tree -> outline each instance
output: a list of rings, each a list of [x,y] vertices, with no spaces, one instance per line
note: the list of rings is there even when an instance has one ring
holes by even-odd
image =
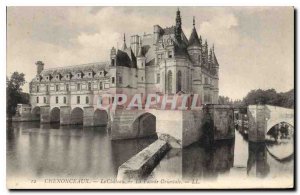
[[[22,92],[22,87],[25,83],[25,75],[22,73],[14,72],[9,79],[8,76],[6,79],[7,105],[6,104],[7,117],[11,117],[15,114],[17,105],[19,103],[27,104],[29,101],[28,94]]]

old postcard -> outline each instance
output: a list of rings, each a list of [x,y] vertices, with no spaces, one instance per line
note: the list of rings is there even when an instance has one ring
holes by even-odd
[[[245,189],[294,188],[294,7],[74,7],[24,7],[8,6],[7,11],[7,79],[6,84],[7,106],[6,129],[7,159],[7,188],[12,189]]]

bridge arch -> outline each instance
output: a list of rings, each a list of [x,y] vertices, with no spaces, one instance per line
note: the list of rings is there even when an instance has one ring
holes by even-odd
[[[109,119],[107,111],[98,109],[96,109],[94,113],[94,126],[106,126],[108,123],[108,117]]]
[[[146,112],[137,116],[134,120],[132,124],[132,130],[135,137],[144,137],[154,135],[156,134],[156,117],[154,114],[147,112]]]
[[[83,124],[83,120],[84,114],[83,109],[79,107],[74,108],[71,112],[70,123],[74,125],[81,124]]]
[[[31,112],[33,116],[39,118],[40,116],[40,108],[41,107],[37,106],[33,108]]]
[[[291,136],[293,139],[294,133],[294,126],[291,124],[285,121],[282,121],[278,122],[272,126],[268,129],[267,128],[266,135],[273,136],[279,136],[279,134],[287,134],[285,135],[287,136]],[[287,131],[282,132],[281,132],[283,127],[283,130],[287,129],[285,130]],[[282,136],[284,135],[280,135]]]
[[[55,123],[60,121],[60,108],[56,107],[55,107],[51,109],[50,114],[50,121],[51,123]]]

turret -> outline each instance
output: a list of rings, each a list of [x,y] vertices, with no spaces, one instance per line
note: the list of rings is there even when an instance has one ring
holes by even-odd
[[[212,65],[213,59],[212,61],[213,54],[212,53],[212,49],[210,49],[208,59],[208,68],[211,69],[213,64]]]
[[[200,67],[201,53],[201,45],[200,41],[198,37],[198,34],[195,27],[195,19],[193,16],[193,27],[192,32],[189,39],[188,43],[188,47],[187,49],[189,54],[191,58],[194,63],[194,65],[199,65]]]
[[[142,46],[141,37],[139,40],[139,44],[137,58],[137,66],[138,86],[138,90],[140,94],[145,94],[145,88],[146,76],[145,70],[146,58],[143,53]]]
[[[176,20],[175,33],[175,37],[177,41],[181,41],[182,39],[181,35],[182,31],[181,22],[181,18],[179,8],[178,8],[176,16]]]
[[[116,67],[116,49],[113,47],[112,47],[110,55],[111,63],[110,65],[114,67],[115,65]]]
[[[37,75],[39,75],[44,69],[44,63],[42,61],[38,61],[35,63],[37,67]]]
[[[126,41],[125,34],[124,32],[123,43],[121,50],[124,51],[127,49]]]
[[[208,47],[207,40],[205,40],[205,44],[203,46],[202,52],[203,50],[202,55],[202,65],[206,66],[207,68],[208,66]]]

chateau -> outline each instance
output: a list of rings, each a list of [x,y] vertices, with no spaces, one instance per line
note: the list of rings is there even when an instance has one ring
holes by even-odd
[[[44,69],[44,64],[40,61],[36,62],[37,70],[36,76],[30,83],[30,100],[33,111],[39,114],[40,107],[48,107],[51,112],[57,112],[56,117],[50,113],[49,117],[44,118],[44,121],[60,121],[62,123],[63,117],[58,117],[62,112],[62,108],[68,108],[70,113],[77,109],[77,114],[73,115],[74,121],[65,123],[83,123],[79,116],[82,114],[84,108],[91,107],[94,113],[96,102],[103,94],[138,94],[145,95],[150,93],[163,94],[175,94],[179,93],[194,94],[199,94],[202,104],[217,104],[219,91],[218,86],[219,76],[218,78],[219,66],[213,46],[209,50],[207,41],[202,42],[202,38],[198,34],[195,27],[195,18],[193,18],[193,28],[188,40],[183,31],[180,12],[177,9],[175,26],[164,28],[158,25],[154,25],[153,30],[153,34],[133,35],[130,38],[130,43],[126,43],[126,38],[124,33],[124,42],[120,49],[113,47],[110,52],[110,61],[106,62],[92,63],[48,69]]]

